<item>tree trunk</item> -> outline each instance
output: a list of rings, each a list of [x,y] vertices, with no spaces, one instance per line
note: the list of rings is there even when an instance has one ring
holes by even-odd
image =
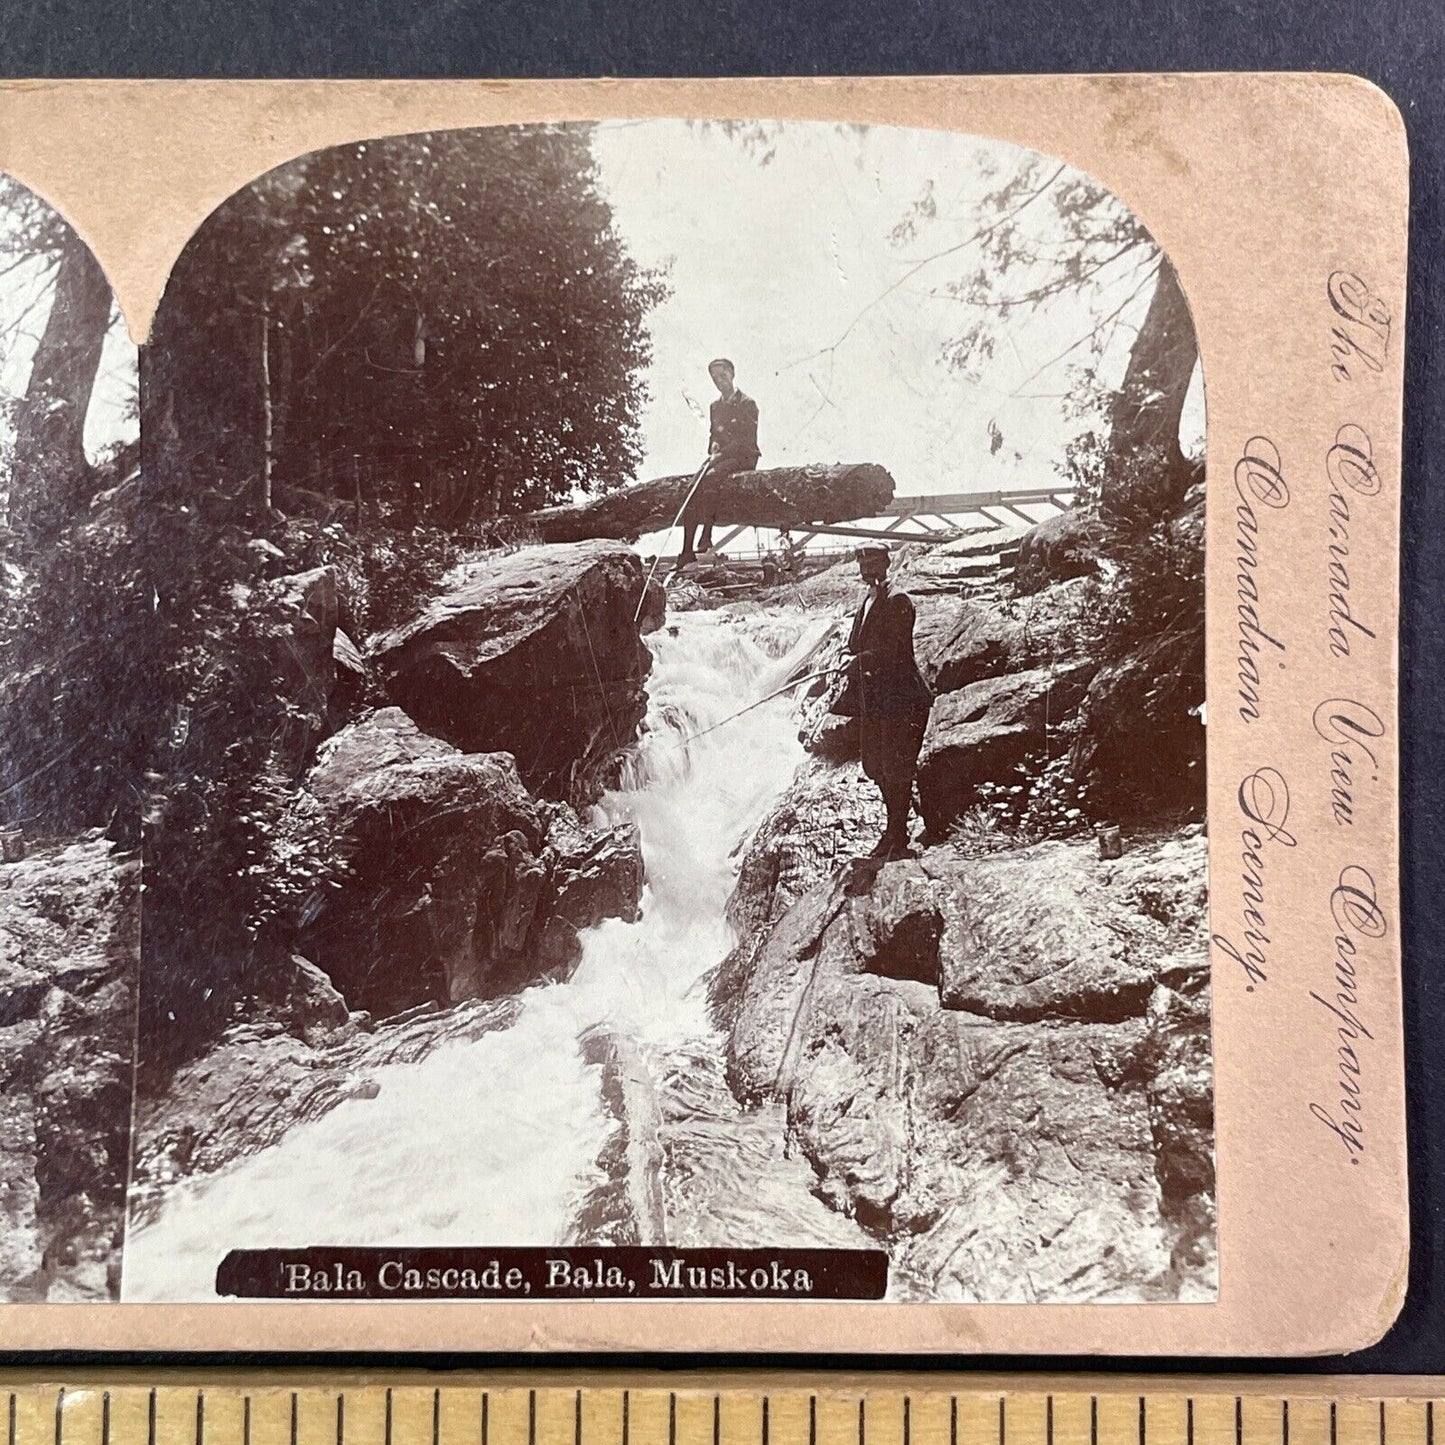
[[[269,310],[263,303],[260,330],[260,363],[262,418],[262,457],[257,479],[257,491],[254,510],[257,518],[263,522],[269,517],[272,507],[274,420],[271,369],[271,320]]]
[[[96,483],[84,450],[84,427],[111,313],[112,295],[108,281],[87,245],[68,229],[62,235],[52,303],[46,325],[35,354],[26,391],[17,412],[15,444],[16,462],[10,506],[10,524],[27,532],[53,532],[68,523],[89,501]]]
[[[894,480],[882,466],[868,463],[778,468],[705,478],[697,494],[717,524],[798,528],[809,522],[831,523],[881,515],[893,499]],[[529,539],[546,542],[570,542],[594,537],[627,540],[672,526],[694,481],[692,476],[674,476],[636,483],[583,502],[521,514],[500,524]]]
[[[1177,503],[1191,470],[1180,449],[1179,434],[1182,411],[1198,357],[1194,325],[1176,274],[1168,259],[1161,256],[1154,293],[1130,354],[1123,382],[1111,409],[1110,451],[1117,465],[1110,468],[1110,479],[1127,473],[1129,462],[1146,457],[1154,459],[1165,500]],[[1106,481],[1103,500],[1106,506],[1111,502]]]

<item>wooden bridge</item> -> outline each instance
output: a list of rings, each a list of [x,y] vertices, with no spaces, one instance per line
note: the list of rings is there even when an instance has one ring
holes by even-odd
[[[795,553],[805,548],[810,558],[852,550],[846,547],[811,546],[819,538],[840,538],[855,543],[872,540],[890,543],[954,541],[977,532],[1022,531],[1048,517],[1066,510],[1073,504],[1074,491],[1066,486],[970,492],[897,496],[880,516],[836,523],[809,522],[787,534],[773,528],[732,526],[714,539],[714,551],[726,551],[730,557],[759,557],[791,548]],[[749,530],[755,535],[752,547],[728,549]]]

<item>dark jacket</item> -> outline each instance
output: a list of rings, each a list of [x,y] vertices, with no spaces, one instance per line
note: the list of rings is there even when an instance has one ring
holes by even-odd
[[[731,471],[753,469],[760,457],[757,434],[759,417],[757,403],[736,388],[731,398],[719,397],[712,402],[710,410],[710,450],[717,449],[718,462],[713,469]]]
[[[906,718],[921,722],[927,719],[934,697],[916,663],[913,642],[915,610],[910,597],[887,586],[864,616],[867,600],[856,611],[847,649],[854,655],[844,690],[831,710],[845,716]]]

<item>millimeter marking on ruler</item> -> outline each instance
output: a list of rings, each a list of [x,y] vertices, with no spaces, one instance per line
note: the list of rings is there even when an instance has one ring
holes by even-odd
[[[1,1445],[1436,1445],[1434,1402],[1445,1397],[1445,1382],[1426,1381],[1388,1396],[1294,1380],[1270,1392],[1213,1390],[1202,1380],[1180,1389],[1076,1388],[1029,1389],[1003,1385],[949,1391],[924,1378],[893,1386],[815,1376],[794,1384],[673,1380],[584,1383],[539,1374],[512,1384],[436,1384],[436,1375],[387,1384],[286,1380],[268,1384],[129,1384],[113,1373],[94,1386],[82,1381],[10,1387]]]

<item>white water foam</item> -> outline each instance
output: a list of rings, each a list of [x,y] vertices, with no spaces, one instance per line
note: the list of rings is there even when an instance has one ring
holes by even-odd
[[[177,1187],[152,1221],[129,1232],[124,1251],[124,1300],[213,1300],[216,1265],[232,1247],[398,1244],[543,1245],[561,1243],[576,1203],[598,1179],[598,1154],[614,1122],[601,1101],[599,1068],[584,1062],[578,1037],[597,1024],[660,1048],[710,1034],[700,980],[733,946],[723,912],[743,846],[803,759],[787,696],[723,721],[783,682],[828,624],[795,613],[683,614],[653,636],[647,735],[628,764],[622,787],[601,804],[608,819],[636,818],[648,871],[639,923],[607,922],[584,937],[584,957],[571,981],[528,989],[520,1018],[511,1028],[471,1041],[445,1043],[420,1062],[378,1069],[379,1096],[351,1100],[215,1175]]]

